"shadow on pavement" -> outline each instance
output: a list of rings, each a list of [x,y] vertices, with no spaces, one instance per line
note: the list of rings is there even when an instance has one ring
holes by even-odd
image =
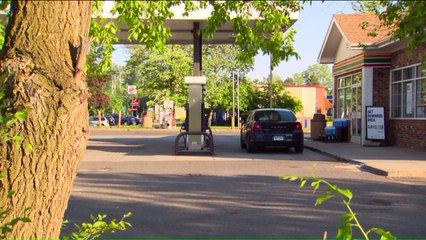
[[[329,238],[334,238],[338,227],[341,223],[340,215],[346,211],[342,203],[336,199],[330,199],[322,205],[314,207],[315,198],[324,193],[323,187],[314,195],[310,187],[300,189],[297,183],[283,181],[276,177],[243,175],[239,176],[183,175],[160,175],[100,172],[80,172],[77,177],[65,216],[70,222],[62,234],[69,234],[74,223],[79,223],[90,220],[90,213],[106,213],[109,217],[118,219],[129,210],[134,214],[128,219],[134,226],[127,231],[101,237],[128,238],[302,238],[321,238],[326,230]],[[371,181],[365,180],[331,180],[343,187],[349,187],[355,195],[352,204],[365,228],[380,227],[391,230],[394,235],[405,238],[420,238],[426,236],[426,211],[422,197],[425,191],[403,185],[387,185],[376,181],[372,190]],[[359,232],[355,231],[354,236],[361,237]]]

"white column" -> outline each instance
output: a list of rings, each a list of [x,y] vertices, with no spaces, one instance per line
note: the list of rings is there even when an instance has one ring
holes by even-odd
[[[365,143],[366,134],[367,128],[366,130],[365,112],[366,106],[372,106],[373,104],[373,67],[364,67],[362,71],[362,114],[361,112],[362,120],[362,125],[361,144],[364,145]]]

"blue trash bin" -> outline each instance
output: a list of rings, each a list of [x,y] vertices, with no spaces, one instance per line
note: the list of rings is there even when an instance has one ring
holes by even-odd
[[[332,126],[328,126],[324,128],[324,134],[326,139],[324,140],[328,141],[332,141],[336,140],[336,127]]]
[[[347,119],[333,119],[333,127],[337,128],[336,129],[336,141],[343,142],[349,142],[350,137],[349,136],[349,120]]]

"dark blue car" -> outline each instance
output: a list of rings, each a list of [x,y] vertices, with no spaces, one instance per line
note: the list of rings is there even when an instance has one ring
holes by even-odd
[[[260,109],[252,110],[245,119],[242,120],[242,124],[240,138],[241,148],[246,149],[250,153],[255,152],[257,148],[273,146],[286,147],[293,147],[297,153],[302,153],[304,149],[304,135],[301,123],[297,121],[297,119],[292,111],[288,109],[278,108],[266,108],[264,109]]]
[[[121,118],[121,124],[124,125],[139,125],[141,124],[141,120],[139,118],[131,116],[126,115],[122,115]],[[118,114],[112,114],[110,115],[114,120],[115,124],[118,125],[118,118],[119,118]]]

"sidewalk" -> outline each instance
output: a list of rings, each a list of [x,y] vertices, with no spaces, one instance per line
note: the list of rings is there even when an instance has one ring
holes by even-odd
[[[362,170],[374,173],[375,174],[392,177],[407,177],[426,178],[426,150],[424,151],[390,146],[378,147],[371,147],[363,146],[354,143],[334,142],[327,143],[319,141],[314,141],[309,137],[305,137],[305,148],[333,157],[341,161],[349,162],[357,165]]]

